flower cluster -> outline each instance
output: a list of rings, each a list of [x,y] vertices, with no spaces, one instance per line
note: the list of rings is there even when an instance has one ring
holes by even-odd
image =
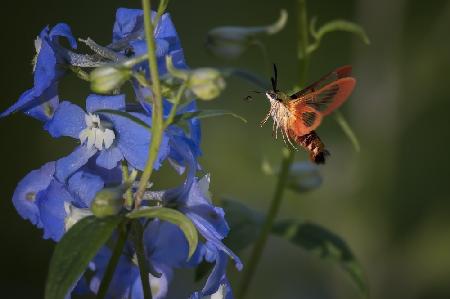
[[[122,185],[131,172],[144,170],[147,161],[151,137],[152,105],[146,100],[152,93],[151,88],[140,83],[135,77],[129,78],[134,90],[132,95],[121,94],[119,88],[115,88],[112,95],[89,94],[85,106],[81,107],[69,101],[60,101],[58,87],[60,81],[69,70],[84,75],[86,71],[139,57],[147,52],[143,22],[143,11],[136,9],[118,9],[113,30],[113,39],[110,45],[103,47],[89,39],[83,41],[96,53],[88,55],[76,53],[77,42],[67,24],[60,23],[52,28],[45,27],[35,41],[36,55],[33,68],[34,86],[22,94],[17,102],[4,112],[1,117],[20,111],[42,122],[44,129],[54,138],[66,136],[79,141],[79,145],[68,155],[32,171],[21,180],[13,196],[13,204],[21,216],[43,230],[44,237],[59,241],[68,230],[82,218],[93,214],[90,208],[97,193],[105,188]],[[165,298],[175,268],[195,267],[203,262],[214,263],[213,268],[203,288],[190,296],[194,298],[231,298],[231,290],[226,275],[226,267],[230,256],[238,269],[243,268],[239,258],[222,243],[229,230],[223,210],[212,204],[209,191],[209,175],[197,178],[200,168],[197,159],[201,153],[199,146],[201,137],[199,120],[192,118],[186,121],[185,126],[171,125],[164,130],[161,145],[153,168],[157,171],[165,161],[170,163],[178,174],[186,177],[183,185],[169,190],[158,191],[147,189],[143,197],[143,205],[168,206],[181,212],[193,222],[202,237],[192,257],[188,260],[188,242],[179,227],[171,223],[156,219],[147,224],[143,236],[146,256],[151,266],[159,275],[148,275],[154,298]],[[107,293],[107,298],[143,298],[143,289],[136,260],[136,253],[133,243],[127,241]],[[170,56],[174,66],[180,69],[187,69],[179,39],[169,15],[163,14],[154,31],[159,72],[162,76],[167,74],[166,56]],[[73,292],[98,292],[107,265],[112,253],[110,247],[104,246],[85,271],[91,273],[80,280]],[[131,67],[129,71],[138,73],[149,79],[148,63],[140,61]],[[177,114],[196,111],[196,103],[192,99],[177,110]],[[164,117],[168,117],[172,106],[171,102],[164,99]],[[59,39],[66,39],[71,48],[63,47]],[[125,204],[120,208],[124,210],[131,208]]]

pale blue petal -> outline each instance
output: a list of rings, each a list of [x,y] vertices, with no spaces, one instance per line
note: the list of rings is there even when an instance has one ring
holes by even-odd
[[[50,32],[49,35],[52,41],[57,37],[64,37],[68,40],[70,45],[73,49],[77,49],[77,42],[75,38],[73,36],[70,28],[68,24],[63,23],[59,23],[53,27]]]
[[[110,149],[105,149],[101,151],[100,151],[99,155],[96,160],[96,164],[101,167],[108,169],[112,169],[118,166],[118,163],[123,159],[123,155],[120,149],[114,145],[109,148]]]
[[[93,156],[97,151],[94,147],[89,149],[85,146],[78,146],[72,153],[67,156],[56,161],[56,172],[55,176],[60,182],[64,182],[69,177],[80,168],[88,162],[89,158]]]
[[[63,235],[65,231],[65,220],[66,214],[64,202],[70,203],[73,199],[69,192],[65,188],[60,182],[53,181],[50,185],[46,193],[38,198],[38,204],[39,208],[44,231],[44,238],[46,239],[50,238],[56,241],[60,240]]]
[[[87,97],[86,102],[86,108],[87,112],[95,113],[98,110],[106,109],[117,110],[125,110],[125,94],[118,95],[108,96],[92,94]]]
[[[45,124],[45,129],[49,132],[51,136],[57,138],[57,137],[66,136],[78,139],[81,131],[86,128],[85,115],[86,115],[82,108],[78,106],[67,101],[63,101],[58,107],[54,114],[53,118]]]
[[[97,175],[87,172],[83,171],[79,171],[72,175],[68,181],[68,188],[74,197],[74,203],[77,207],[84,208],[89,208],[97,192],[104,188],[104,182],[102,178]]]
[[[55,162],[49,162],[37,170],[33,170],[22,179],[17,186],[13,196],[13,203],[20,216],[31,221],[30,222],[38,227],[42,227],[39,210],[36,201],[40,192],[44,192],[54,178],[53,177],[55,170]]]

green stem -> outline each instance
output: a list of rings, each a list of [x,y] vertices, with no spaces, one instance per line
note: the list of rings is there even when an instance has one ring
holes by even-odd
[[[133,197],[131,189],[129,187],[125,193],[125,204],[127,208],[131,208],[133,205]],[[123,182],[127,182],[129,178],[129,170],[128,165],[126,161],[122,161],[122,172]]]
[[[155,52],[155,42],[153,34],[154,30],[151,20],[151,0],[142,0],[142,4],[144,12],[145,35],[148,51],[148,60],[150,69],[150,73],[152,81],[153,100],[152,119],[152,129],[151,140],[148,159],[140,180],[140,184],[136,193],[136,200],[135,207],[137,208],[141,205],[142,198],[153,171],[153,166],[158,154],[162,138],[163,130],[162,101],[161,88]]]
[[[125,221],[119,226],[118,231],[118,238],[114,249],[111,257],[108,264],[103,278],[101,282],[97,296],[97,299],[101,299],[105,298],[111,281],[114,273],[117,266],[125,244],[128,235],[127,222]]]
[[[172,123],[177,111],[177,109],[183,95],[187,88],[187,81],[185,81],[180,87],[172,105],[171,110],[164,124],[164,129],[165,129]]]
[[[268,237],[270,233],[282,202],[290,167],[294,160],[295,154],[292,150],[283,149],[283,158],[273,199],[263,225],[259,236],[253,248],[250,258],[245,267],[240,287],[237,294],[237,298],[241,299],[245,298],[249,286],[254,275],[266,243]]]
[[[139,222],[139,218],[131,223],[132,225],[132,235],[133,241],[135,245],[136,254],[139,268],[141,281],[143,289],[144,299],[152,299],[151,286],[150,288],[149,272],[147,260],[146,258],[144,245],[142,240],[143,236],[143,228]]]
[[[308,34],[308,27],[309,29],[307,15],[306,0],[298,0],[299,8],[299,35],[300,37],[298,43],[298,48],[299,66],[300,74],[299,81],[301,86],[306,86],[308,68],[309,66],[309,54],[307,49],[309,45]]]
[[[281,205],[290,169],[295,157],[295,152],[290,150],[284,149],[283,152],[283,158],[280,171],[278,177],[275,192],[258,238],[255,243],[249,260],[246,265],[240,287],[237,293],[237,299],[244,299],[256,270],[258,264],[278,213]],[[299,8],[299,41],[298,45],[299,69],[300,73],[299,82],[301,86],[305,86],[308,68],[309,58],[307,51],[308,45],[308,22],[306,8],[306,0],[298,0]]]
[[[156,27],[158,24],[161,17],[164,13],[168,5],[169,0],[160,0],[158,8],[157,13],[153,21],[153,25],[156,29]]]

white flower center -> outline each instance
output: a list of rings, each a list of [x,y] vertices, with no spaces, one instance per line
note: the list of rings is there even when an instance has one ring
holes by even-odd
[[[100,120],[99,116],[91,113],[85,115],[86,128],[79,133],[79,139],[83,145],[86,141],[86,146],[89,148],[95,147],[97,150],[108,149],[112,145],[115,138],[114,132],[110,129],[103,127]]]
[[[65,231],[67,231],[80,220],[88,216],[92,215],[92,213],[90,209],[84,209],[78,208],[69,203],[65,202],[64,203],[64,207],[66,214],[66,216],[64,220],[65,227]]]

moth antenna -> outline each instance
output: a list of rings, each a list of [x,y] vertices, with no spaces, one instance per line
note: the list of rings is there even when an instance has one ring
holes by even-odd
[[[250,90],[247,92],[253,92],[254,93],[261,94],[266,93],[264,91]]]
[[[274,78],[272,77],[270,78],[272,86],[272,87],[274,91],[277,91],[277,85],[276,87],[277,84]]]
[[[274,72],[273,83],[274,91],[277,91],[278,74],[277,68],[275,63],[274,62],[273,67]]]

